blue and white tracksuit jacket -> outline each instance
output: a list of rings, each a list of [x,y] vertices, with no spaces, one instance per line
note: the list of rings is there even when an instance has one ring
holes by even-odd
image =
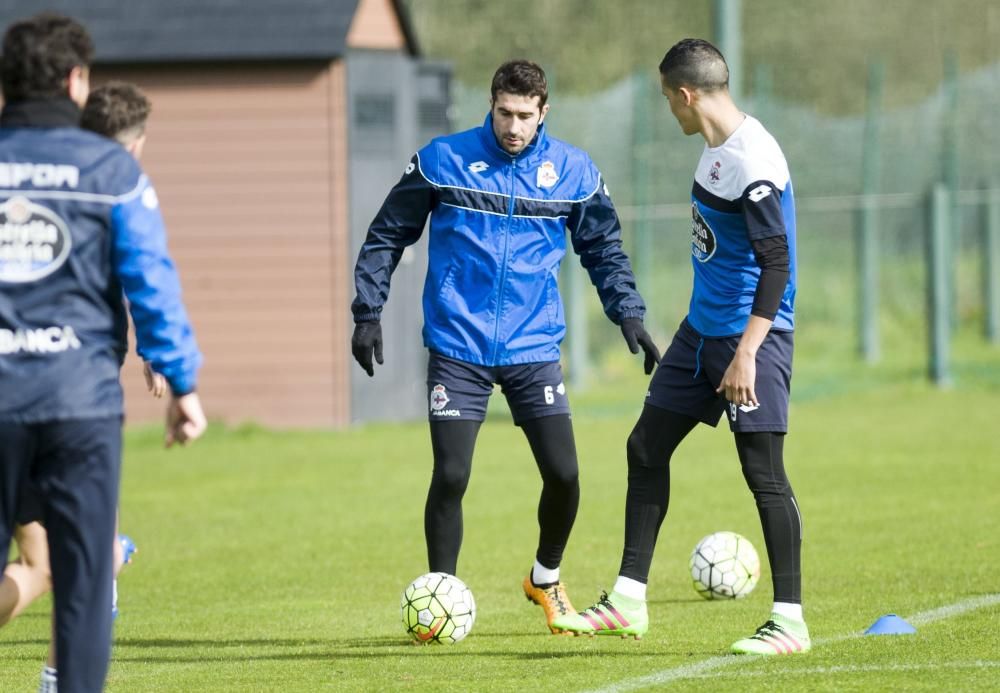
[[[80,112],[67,98],[50,101],[13,103],[5,106],[0,124],[0,421],[27,423],[121,415],[124,407],[118,372],[127,347],[123,289],[134,321],[139,355],[166,378],[175,395],[194,391],[201,357],[181,299],[178,277],[167,251],[164,227],[154,190],[133,157],[116,142],[76,127]]]
[[[356,297],[351,308],[356,322],[378,320],[389,292],[390,278],[405,247],[418,241],[430,213],[429,265],[423,293],[424,343],[429,349],[444,356],[488,367],[557,360],[566,325],[557,282],[560,264],[566,250],[566,232],[598,292],[606,314],[614,322],[643,317],[646,308],[637,290],[629,261],[621,246],[621,226],[601,175],[586,152],[547,135],[542,124],[533,142],[515,157],[503,150],[495,139],[491,115],[481,127],[434,139],[414,156],[370,226],[355,267]]]

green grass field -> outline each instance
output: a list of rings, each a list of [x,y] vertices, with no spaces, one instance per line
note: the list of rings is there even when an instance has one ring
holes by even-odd
[[[1000,679],[1000,464],[997,389],[973,384],[948,391],[862,377],[853,384],[810,376],[806,367],[800,398],[793,395],[792,432],[786,444],[788,467],[805,517],[804,604],[816,647],[809,655],[768,661],[724,656],[731,641],[750,632],[768,613],[771,597],[768,573],[752,596],[739,602],[706,602],[696,595],[687,576],[687,556],[698,539],[713,530],[730,529],[748,535],[762,553],[764,546],[751,494],[745,489],[727,430],[698,429],[678,451],[673,468],[673,502],[661,536],[650,584],[651,631],[642,641],[549,636],[539,609],[524,600],[519,585],[533,558],[538,480],[526,443],[499,405],[482,430],[466,507],[465,541],[459,571],[478,598],[478,618],[471,637],[454,647],[410,646],[399,622],[398,596],[408,581],[425,570],[421,512],[431,463],[425,424],[370,426],[343,432],[279,432],[218,426],[189,450],[164,452],[154,429],[128,431],[121,523],[141,549],[123,575],[108,691],[295,691],[332,690],[539,691],[630,690],[668,686],[684,690],[995,690]],[[633,377],[614,388],[596,388],[573,399],[582,470],[582,504],[562,572],[577,607],[584,608],[613,583],[620,556],[625,482],[624,444],[644,390],[644,381]],[[46,597],[1,632],[0,691],[33,691],[46,649],[49,601]],[[861,631],[886,612],[915,620],[916,635],[860,637]],[[989,373],[996,373],[996,350],[980,352]]]

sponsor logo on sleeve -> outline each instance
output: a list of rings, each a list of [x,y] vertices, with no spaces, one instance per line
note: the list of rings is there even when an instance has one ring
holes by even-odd
[[[33,282],[50,275],[65,263],[72,245],[72,239],[67,224],[52,211],[21,196],[16,196],[0,205],[0,282],[19,283]]]
[[[770,186],[766,184],[761,184],[748,193],[747,197],[756,204],[770,195],[772,191]]]

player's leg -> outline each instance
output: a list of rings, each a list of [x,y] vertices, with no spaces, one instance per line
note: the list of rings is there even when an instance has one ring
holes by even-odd
[[[424,515],[425,533],[430,571],[455,575],[463,531],[462,500],[470,479],[473,451],[480,426],[485,417],[487,403],[493,387],[492,377],[488,370],[476,365],[444,357],[430,351],[427,378],[430,428],[434,465]]]
[[[573,622],[556,622],[574,632],[641,637],[648,629],[648,615],[646,605],[646,586],[659,531],[668,510],[670,490],[670,460],[677,446],[698,423],[698,419],[647,404],[627,441],[628,480],[625,514],[625,541],[618,578],[610,595],[604,594],[596,604],[581,612]]]
[[[429,567],[432,572],[457,573],[457,562],[463,535],[462,500],[470,479],[472,458],[476,439],[481,423],[477,421],[439,421],[430,423],[433,457],[433,472],[427,499],[424,518]]]
[[[802,523],[798,505],[784,468],[783,445],[788,422],[788,409],[794,336],[790,333],[770,332],[758,350],[755,389],[759,404],[755,407],[728,405],[730,427],[733,432],[743,474],[755,501],[761,522],[772,578],[774,601],[771,617],[752,636],[733,643],[732,650],[737,653],[784,654],[809,651],[810,639],[802,614],[801,599],[801,557]],[[713,340],[709,348],[717,368],[713,375],[721,376],[735,351],[737,339]]]
[[[576,516],[580,498],[578,464],[571,420],[568,414],[557,414],[520,422],[532,450],[543,484],[537,511],[539,536],[534,565],[521,583],[526,597],[543,608],[551,631],[554,619],[575,612],[560,578],[560,565]]]
[[[771,618],[752,636],[734,643],[733,650],[738,653],[769,654],[786,654],[809,651],[810,640],[801,609],[801,556],[802,524],[796,499],[784,469],[783,458],[784,434],[771,432],[736,433],[735,437],[744,476],[755,500],[761,521],[772,578],[774,601]]]
[[[46,423],[41,439],[36,472],[37,483],[46,507],[45,518],[49,540],[55,605],[55,647],[60,690],[102,690],[107,671],[111,639],[111,593],[113,560],[112,537],[117,500],[121,449],[121,417]]]
[[[669,464],[676,447],[700,421],[715,426],[722,414],[722,407],[701,365],[700,353],[703,340],[685,321],[681,325],[650,383],[645,406],[627,442],[628,486],[626,497],[626,535],[619,575],[610,595],[604,594],[597,603],[574,616],[558,620],[555,625],[576,633],[592,633],[641,637],[648,628],[646,601],[646,586],[656,541],[669,504],[670,482]]]
[[[117,579],[120,572],[125,565],[130,563],[133,555],[137,552],[137,548],[133,540],[128,536],[119,533],[119,528],[118,513],[116,513],[115,530],[113,545],[114,555],[112,606],[113,619],[117,619],[118,611],[117,605],[118,597]]]
[[[16,526],[14,536],[19,554],[15,560],[7,565],[0,586],[0,625],[4,624],[21,613],[36,599],[51,589],[51,576],[49,563],[48,544],[45,529],[38,521]]]
[[[36,452],[36,441],[33,426],[0,421],[0,556],[6,569],[14,566],[7,566],[9,547],[17,525],[28,474]],[[11,618],[21,599],[19,583],[5,576],[0,581],[0,623],[4,623]]]
[[[578,464],[572,425],[569,414],[542,417],[522,422],[521,427],[528,441],[541,476],[543,484],[537,510],[539,537],[532,578],[537,585],[559,582],[559,568],[577,513],[580,494]]]
[[[515,424],[524,431],[542,479],[542,488],[537,509],[539,537],[533,566],[521,583],[527,599],[542,607],[551,631],[554,619],[574,612],[560,577],[560,564],[576,517],[579,501],[579,471],[569,405],[560,365],[557,361],[507,366],[497,369],[497,379],[509,404]]]
[[[626,498],[625,543],[619,574],[620,578],[642,585],[641,591],[628,590],[637,598],[645,599],[644,587],[647,582],[659,530],[668,510],[670,491],[670,460],[678,445],[699,422],[696,418],[646,404],[627,442],[628,482]]]

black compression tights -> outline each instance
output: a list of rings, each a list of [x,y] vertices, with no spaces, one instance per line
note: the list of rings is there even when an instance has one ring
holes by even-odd
[[[690,417],[646,406],[627,443],[628,485],[626,508],[625,545],[619,574],[646,583],[659,530],[667,512],[670,490],[669,461],[676,447],[698,422]],[[784,435],[771,432],[735,433],[736,445],[744,475],[758,508],[771,569],[775,601],[799,603],[801,599],[800,552],[801,544],[801,523],[796,502],[784,470],[782,457]]]
[[[754,496],[762,526],[771,573],[775,602],[801,603],[801,557],[802,523],[796,500],[783,466],[783,450],[784,434],[760,432],[734,434],[745,480]]]
[[[425,511],[425,532],[430,570],[456,574],[458,556],[462,541],[463,527],[461,502],[470,479],[473,452],[480,423],[472,421],[442,421],[430,423],[434,463],[434,468]],[[555,569],[559,566],[576,514],[579,501],[578,467],[571,421],[568,415],[556,415],[525,421],[521,426],[527,438],[543,481],[543,486],[538,508],[540,535],[536,558],[544,566]]]
[[[619,574],[643,583],[647,582],[658,532],[667,512],[670,492],[670,459],[677,446],[699,421],[693,418],[646,405],[627,442],[628,484],[626,499],[625,542]]]

